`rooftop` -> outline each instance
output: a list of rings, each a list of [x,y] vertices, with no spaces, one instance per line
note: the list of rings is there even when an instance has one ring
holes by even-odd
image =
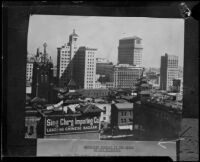
[[[88,105],[86,105],[79,108],[79,111],[83,113],[91,113],[104,112],[98,107],[94,105],[90,104]]]
[[[82,46],[78,49],[81,50],[92,50],[97,51],[97,48],[91,48],[84,46]]]
[[[123,64],[119,64],[114,66],[116,68],[128,68],[141,69],[142,71],[143,68],[139,66],[135,65]]]
[[[136,39],[143,40],[141,38],[136,36],[131,36],[133,37],[126,37],[119,40],[127,40],[132,39]]]
[[[117,109],[121,110],[126,109],[133,109],[133,103],[116,103],[115,105]]]

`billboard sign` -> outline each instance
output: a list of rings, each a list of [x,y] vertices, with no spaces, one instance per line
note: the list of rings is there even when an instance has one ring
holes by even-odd
[[[87,117],[83,116],[48,116],[44,118],[45,122],[44,120],[45,135],[49,135],[64,134],[72,133],[89,132],[98,131],[99,129],[99,117],[97,116],[91,116]]]

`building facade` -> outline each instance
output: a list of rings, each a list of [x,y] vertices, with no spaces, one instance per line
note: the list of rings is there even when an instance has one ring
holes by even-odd
[[[120,103],[112,104],[111,107],[111,124],[112,128],[117,127],[117,128],[122,130],[124,129],[128,129],[132,130],[133,124],[133,103],[128,103],[128,102],[126,103]]]
[[[66,86],[71,78],[71,76],[72,66],[69,66],[69,65],[75,54],[78,49],[77,41],[78,37],[78,36],[75,32],[75,30],[73,30],[73,32],[69,37],[69,42],[63,46],[58,48],[57,49],[57,71],[58,83],[59,87],[62,87]]]
[[[165,90],[170,91],[173,85],[173,79],[177,79],[178,77],[178,56],[165,54],[164,56],[161,56],[161,60],[160,73],[160,88],[161,90]]]
[[[26,75],[26,82],[32,83],[33,69],[34,59],[32,58],[27,58],[27,62]]]
[[[31,94],[32,89],[31,88],[33,73],[33,69],[34,61],[34,57],[29,57],[28,55],[27,59],[27,63],[26,66],[27,64],[26,69],[26,94]]]
[[[96,66],[96,55],[97,49],[85,47],[80,47],[76,53],[73,60],[73,78],[77,86],[77,87],[87,89],[93,89],[95,88],[95,84]]]
[[[134,36],[135,37],[127,37],[119,40],[118,53],[118,64],[126,64],[133,65],[142,66],[142,53],[143,49],[142,44],[142,39],[138,37]]]
[[[134,88],[136,83],[137,83],[137,81],[140,77],[142,73],[142,68],[140,67],[133,66],[126,64],[121,64],[114,67],[114,87],[117,88]]]
[[[51,103],[52,99],[52,90],[54,85],[53,70],[53,64],[50,56],[50,59],[46,51],[46,44],[44,44],[44,53],[37,53],[36,58],[35,56],[36,60],[34,63],[33,68],[33,74],[32,91],[32,98],[37,97],[47,99],[45,100],[49,103]]]
[[[147,101],[143,101],[139,104],[140,103],[134,105],[134,116],[133,120],[134,128],[135,131],[139,129],[145,131],[146,136],[156,136],[161,135],[162,138],[167,137],[172,137],[177,138],[181,127],[181,112],[175,108],[172,108],[171,103],[169,105],[157,102]]]

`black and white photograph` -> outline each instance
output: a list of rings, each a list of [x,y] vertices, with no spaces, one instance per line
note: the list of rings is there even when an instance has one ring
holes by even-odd
[[[188,84],[189,80],[188,61],[189,52],[186,46],[189,37],[188,28],[185,21],[190,21],[192,12],[187,7],[187,13],[183,12],[186,3],[180,3],[177,7],[177,12],[181,15],[173,17],[163,16],[158,17],[148,16],[129,16],[125,14],[120,16],[80,14],[45,14],[39,10],[30,14],[26,29],[22,29],[17,33],[26,32],[26,54],[25,71],[20,73],[21,80],[9,85],[15,87],[20,82],[25,84],[24,91],[20,91],[19,97],[24,96],[20,101],[24,101],[23,112],[23,131],[16,131],[27,143],[36,142],[35,156],[167,156],[176,161],[179,152],[180,142],[185,140],[184,134],[193,129],[190,125],[195,121],[185,119],[191,95],[196,93],[195,88],[191,88],[192,84],[196,85],[195,80],[191,80],[191,85]],[[12,124],[8,124],[8,128],[11,127],[14,131]],[[9,30],[16,30],[11,25]],[[196,72],[193,67],[191,75]],[[8,93],[15,93],[14,89]],[[10,81],[16,78],[11,77]],[[17,40],[17,36],[12,38]]]
[[[26,98],[27,104],[26,109],[26,131],[25,138],[54,138],[71,139],[128,140],[146,140],[177,139],[180,129],[182,106],[183,84],[183,60],[184,38],[184,21],[181,19],[172,19],[129,17],[108,17],[86,16],[62,16],[40,15],[31,15],[30,20],[28,35],[27,71],[26,76]]]

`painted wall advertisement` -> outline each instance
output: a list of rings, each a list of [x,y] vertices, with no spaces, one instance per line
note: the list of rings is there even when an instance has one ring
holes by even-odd
[[[65,134],[69,133],[73,133],[94,131],[98,131],[99,129],[99,118],[96,116],[87,117],[77,116],[47,116],[49,117],[45,117],[45,126],[44,124],[45,130],[45,135]]]

